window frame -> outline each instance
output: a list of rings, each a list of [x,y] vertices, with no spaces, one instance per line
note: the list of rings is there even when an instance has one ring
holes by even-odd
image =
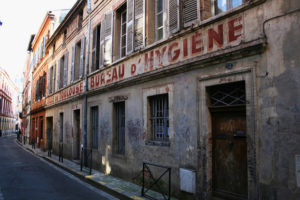
[[[124,10],[120,12],[120,58],[122,58],[126,56],[127,38],[126,40],[127,36],[127,8],[124,9]],[[125,46],[123,48],[122,44],[122,38],[125,37]],[[123,24],[122,22],[123,18],[124,12],[125,14],[125,20]],[[123,34],[123,27],[125,24],[125,34]],[[124,48],[125,50],[124,55],[122,55],[122,49]]]

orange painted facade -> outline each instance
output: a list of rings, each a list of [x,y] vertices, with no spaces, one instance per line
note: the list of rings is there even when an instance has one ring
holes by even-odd
[[[46,88],[47,82],[48,66],[47,62],[49,53],[46,49],[45,45],[49,38],[53,28],[52,24],[54,20],[54,16],[50,11],[46,15],[42,24],[32,43],[32,50],[33,54],[32,59],[32,68],[33,66],[32,77],[31,108],[30,115],[31,113],[30,143],[36,143],[40,148],[44,148],[45,142],[45,106]]]

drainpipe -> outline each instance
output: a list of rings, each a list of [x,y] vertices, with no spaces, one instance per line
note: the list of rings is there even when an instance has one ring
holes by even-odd
[[[84,163],[86,166],[87,162],[87,109],[88,109],[87,105],[87,101],[88,83],[88,75],[90,51],[90,39],[91,21],[91,14],[90,16],[91,10],[91,0],[87,0],[88,5],[87,12],[89,18],[88,24],[88,28],[87,47],[87,56],[85,70],[85,78],[84,97],[84,114],[83,119],[84,117],[83,124],[83,143],[80,147],[84,149],[83,156]]]

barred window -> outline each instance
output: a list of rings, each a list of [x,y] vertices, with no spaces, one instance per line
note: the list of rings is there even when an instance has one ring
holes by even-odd
[[[149,101],[150,109],[150,118],[151,124],[150,122],[151,128],[150,126],[152,136],[152,140],[159,141],[168,141],[169,139],[169,111],[168,98],[168,94],[160,94],[162,95],[157,95],[148,97]]]
[[[115,129],[113,139],[115,152],[118,154],[125,154],[125,102],[123,101],[124,102],[120,102],[114,103],[114,109]]]

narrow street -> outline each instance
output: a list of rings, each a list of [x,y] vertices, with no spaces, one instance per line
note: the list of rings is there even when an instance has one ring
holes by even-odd
[[[37,199],[50,200],[87,199],[91,200],[94,199],[115,199],[115,198],[106,193],[87,184],[58,168],[36,157],[30,153],[24,150],[16,143],[14,135],[9,137],[0,137],[0,200],[33,200]]]

